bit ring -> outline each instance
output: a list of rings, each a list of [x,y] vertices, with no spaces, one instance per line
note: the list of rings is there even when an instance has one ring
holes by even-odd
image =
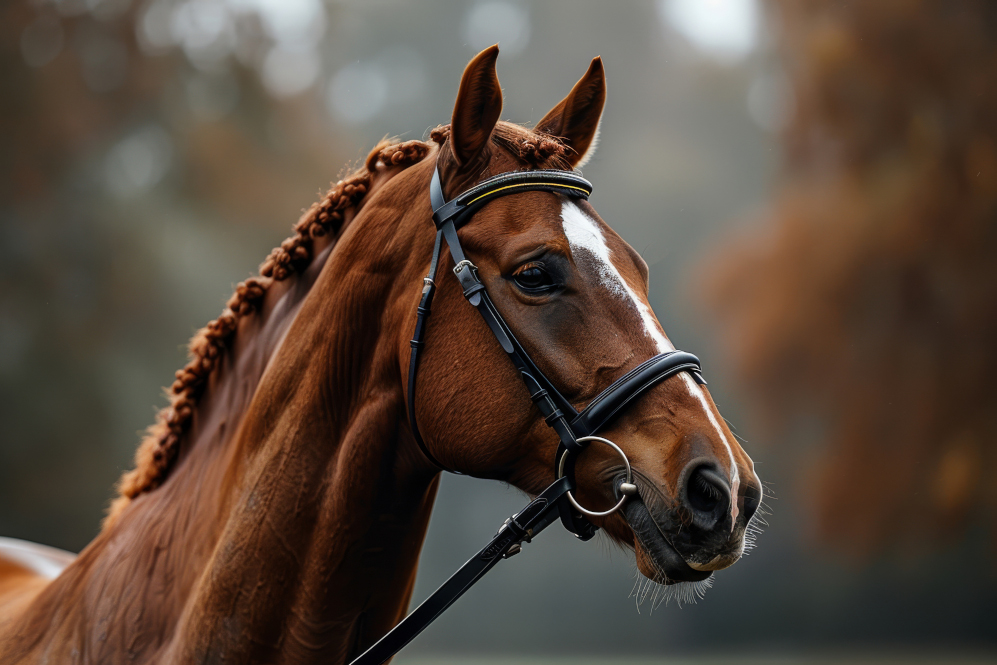
[[[624,493],[616,505],[605,511],[591,511],[581,506],[570,491],[567,491],[567,497],[572,506],[582,514],[589,517],[606,517],[619,510],[633,491]],[[613,442],[605,438],[597,436],[587,436],[576,439],[579,443],[591,441],[598,441],[609,446],[618,453],[625,463],[626,471],[626,477],[625,484],[634,488],[632,480],[632,472],[628,458],[619,446]],[[564,476],[564,468],[570,451],[565,450],[559,461],[557,473],[558,480]]]

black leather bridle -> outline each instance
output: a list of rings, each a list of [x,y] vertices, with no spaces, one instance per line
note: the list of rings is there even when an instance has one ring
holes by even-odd
[[[520,374],[536,407],[560,440],[555,459],[556,480],[522,510],[505,521],[491,541],[425,601],[381,639],[353,661],[351,665],[381,665],[403,648],[498,562],[519,552],[523,541],[529,542],[559,516],[564,527],[583,541],[592,538],[598,530],[585,516],[604,516],[616,511],[636,490],[626,456],[612,441],[594,435],[618,413],[655,384],[686,370],[698,383],[705,384],[697,356],[678,350],[657,354],[612,383],[579,412],[554,386],[532,360],[496,309],[473,263],[465,257],[456,231],[487,203],[501,197],[528,191],[544,191],[587,201],[593,185],[573,171],[541,170],[505,173],[486,180],[446,202],[443,195],[438,167],[431,182],[430,196],[437,233],[429,273],[425,279],[411,346],[407,402],[411,429],[421,450],[431,462],[448,471],[429,451],[418,429],[415,413],[415,392],[419,353],[425,344],[424,338],[435,289],[440,255],[444,240],[455,263],[453,271],[469,303],[477,309]],[[583,509],[573,497],[575,459],[590,441],[600,441],[612,447],[624,460],[627,472],[625,482],[619,486],[621,498],[614,508],[599,513]]]

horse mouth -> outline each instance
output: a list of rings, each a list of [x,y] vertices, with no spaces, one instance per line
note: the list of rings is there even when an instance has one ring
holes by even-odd
[[[711,570],[697,570],[690,566],[669,541],[651,515],[643,501],[638,495],[634,495],[623,505],[622,512],[635,537],[635,547],[638,567],[645,576],[661,584],[671,585],[681,582],[696,582],[704,580],[713,575]]]

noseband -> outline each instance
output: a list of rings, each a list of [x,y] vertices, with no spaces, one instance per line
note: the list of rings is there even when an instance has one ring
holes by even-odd
[[[573,171],[545,170],[504,173],[488,179],[462,193],[450,201],[445,201],[437,166],[429,189],[437,233],[429,273],[425,278],[411,348],[407,401],[410,424],[415,440],[428,459],[443,470],[448,470],[428,449],[417,426],[415,411],[415,392],[419,353],[425,345],[424,337],[434,295],[442,245],[445,240],[455,264],[453,271],[469,303],[477,309],[521,376],[531,398],[547,424],[557,433],[560,441],[554,461],[556,481],[502,525],[493,539],[415,610],[350,665],[381,665],[406,645],[499,561],[521,551],[521,542],[528,542],[558,517],[566,529],[583,541],[592,538],[599,529],[586,518],[607,516],[620,509],[629,496],[637,491],[626,454],[613,442],[595,435],[616,415],[654,385],[685,370],[700,384],[705,384],[697,356],[681,351],[669,351],[652,357],[612,383],[579,413],[535,364],[499,313],[479,276],[477,268],[465,255],[456,232],[482,207],[496,198],[529,191],[545,191],[587,201],[593,185]],[[597,512],[583,508],[573,496],[575,458],[593,440],[609,446],[623,459],[626,472],[618,503],[607,511]]]

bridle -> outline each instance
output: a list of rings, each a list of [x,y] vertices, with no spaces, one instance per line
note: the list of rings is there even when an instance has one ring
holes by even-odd
[[[453,271],[469,303],[477,309],[520,374],[533,401],[548,426],[556,432],[560,440],[554,463],[557,479],[522,510],[506,520],[492,540],[407,617],[356,659],[350,665],[381,665],[404,647],[497,563],[521,551],[521,542],[529,542],[558,517],[566,529],[583,541],[592,538],[598,530],[586,517],[605,517],[618,510],[636,491],[628,458],[616,444],[595,434],[622,410],[655,384],[686,370],[698,383],[705,384],[697,356],[678,350],[658,354],[622,376],[595,397],[580,413],[537,367],[499,313],[478,275],[477,267],[465,256],[456,231],[487,203],[501,197],[529,191],[544,191],[587,201],[593,185],[573,171],[543,170],[504,173],[487,179],[446,202],[437,165],[430,187],[430,196],[437,233],[429,271],[424,281],[411,348],[408,381],[407,407],[413,436],[427,458],[443,470],[449,470],[430,453],[418,429],[415,413],[415,393],[418,364],[433,299],[442,245],[445,240],[455,264]],[[584,509],[573,496],[575,460],[580,452],[593,440],[609,446],[624,460],[626,478],[618,487],[620,499],[610,510],[599,512]]]

